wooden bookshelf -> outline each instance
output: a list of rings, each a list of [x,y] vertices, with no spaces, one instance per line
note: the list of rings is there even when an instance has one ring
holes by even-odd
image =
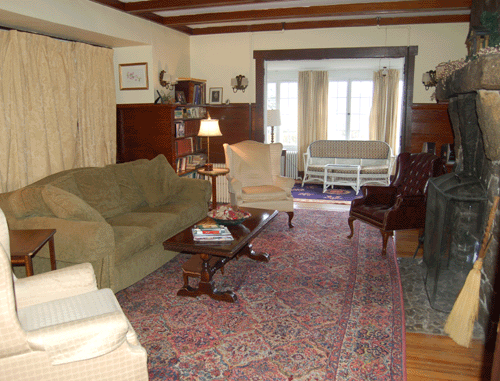
[[[203,106],[171,104],[122,104],[117,106],[117,163],[126,162],[141,159],[152,159],[160,154],[164,155],[174,169],[182,176],[196,169],[184,170],[193,158],[189,155],[200,155],[205,153],[201,138],[197,136],[199,130],[200,120],[206,117],[206,108]],[[182,125],[182,135],[179,134],[179,125]]]

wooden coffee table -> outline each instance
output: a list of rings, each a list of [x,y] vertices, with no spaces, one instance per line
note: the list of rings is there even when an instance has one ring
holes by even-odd
[[[249,208],[240,208],[249,212],[252,216],[239,225],[228,226],[234,240],[228,243],[204,243],[194,242],[191,229],[192,225],[164,242],[164,250],[172,250],[194,255],[183,265],[184,281],[184,286],[178,291],[177,295],[195,297],[204,294],[208,295],[213,299],[230,302],[235,302],[238,296],[232,291],[221,291],[217,290],[212,279],[215,272],[232,259],[245,255],[254,260],[268,262],[271,257],[266,253],[254,253],[250,241],[257,236],[272,219],[279,213],[275,210],[268,210]],[[200,280],[197,288],[190,287],[189,282],[189,276],[199,276]]]

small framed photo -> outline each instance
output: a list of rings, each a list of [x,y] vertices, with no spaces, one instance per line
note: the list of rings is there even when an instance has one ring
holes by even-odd
[[[219,104],[223,103],[223,88],[221,87],[216,87],[214,88],[210,88],[209,91],[209,103],[214,104]]]
[[[175,126],[176,128],[176,136],[177,138],[186,136],[185,135],[185,127],[183,122],[176,122]]]
[[[181,104],[186,104],[186,100],[185,95],[183,91],[176,91],[175,93],[176,97],[176,101],[180,103]]]
[[[119,64],[119,72],[120,90],[145,90],[149,88],[148,75],[148,64],[145,62],[141,63]]]

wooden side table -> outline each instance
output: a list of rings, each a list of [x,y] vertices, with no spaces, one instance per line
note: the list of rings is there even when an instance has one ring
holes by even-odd
[[[225,175],[225,174],[229,173],[229,169],[227,168],[213,168],[212,170],[208,170],[203,168],[201,168],[197,170],[197,172],[202,175],[211,177],[212,187],[212,209],[216,209],[217,208],[216,191],[216,180],[217,176]]]
[[[56,229],[31,229],[29,230],[9,230],[10,239],[11,259],[12,266],[25,266],[27,276],[32,276],[34,273],[32,259],[48,241],[51,265],[51,270],[56,270],[55,248],[54,241],[54,234],[56,233]]]

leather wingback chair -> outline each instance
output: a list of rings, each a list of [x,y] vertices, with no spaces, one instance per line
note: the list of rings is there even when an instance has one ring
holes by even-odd
[[[132,381],[148,380],[147,353],[138,341],[135,333],[112,291],[108,289],[97,290],[95,275],[91,263],[84,263],[20,279],[16,278],[12,272],[10,257],[10,243],[8,226],[4,213],[0,210],[0,380],[128,380]]]
[[[292,219],[294,215],[293,197],[291,191],[295,180],[280,175],[281,163],[282,143],[266,144],[250,140],[246,140],[232,145],[224,144],[226,164],[230,171],[227,176],[232,205],[264,209],[272,209],[288,213],[289,219],[289,227],[293,228]]]
[[[442,160],[433,154],[425,153],[401,153],[398,157],[396,163],[396,172],[394,178],[389,186],[362,186],[363,197],[352,201],[348,221],[351,232],[348,238],[352,237],[354,233],[354,228],[353,224],[355,220],[367,223],[379,229],[383,238],[382,255],[385,255],[388,239],[395,230],[416,229],[423,229],[425,224],[426,208],[427,186],[429,178],[439,176],[446,173],[446,169]]]

